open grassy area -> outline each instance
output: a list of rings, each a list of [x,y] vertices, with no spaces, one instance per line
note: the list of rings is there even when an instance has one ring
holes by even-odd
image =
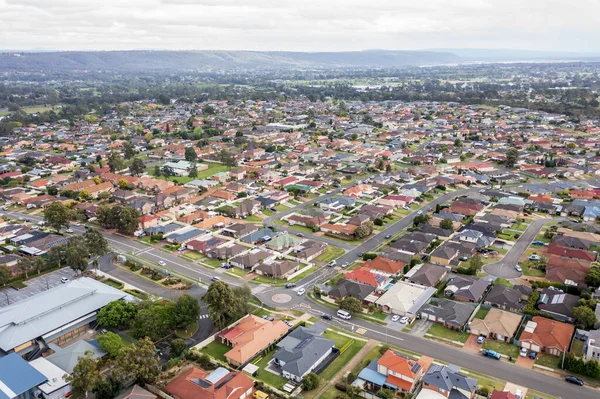
[[[279,219],[278,219],[273,222],[275,224],[273,225],[280,226],[286,226],[287,224],[287,222],[283,220]]]
[[[215,359],[226,362],[226,360],[224,356],[227,352],[231,350],[231,348],[227,346],[216,341],[214,341],[209,344],[200,350],[203,353],[205,353]]]
[[[583,353],[584,348],[585,344],[582,341],[575,339],[572,344],[571,346],[570,353],[571,353],[577,356],[581,356]]]
[[[183,329],[176,330],[175,333],[178,338],[186,339],[191,337],[192,336],[197,332],[199,327],[199,323],[197,321]]]
[[[326,330],[322,335],[323,338],[326,338],[331,340],[335,342],[335,347],[339,349],[348,342],[351,338],[344,336],[341,335],[329,330]]]
[[[490,309],[486,309],[480,308],[477,312],[474,317],[480,319],[484,319],[487,314],[488,314],[489,310]]]
[[[501,342],[493,339],[487,339],[483,345],[483,349],[493,350],[497,352],[505,355],[510,356],[515,360],[519,353],[519,348],[515,345],[508,343]]]
[[[535,267],[537,264],[537,262],[527,261],[523,262],[520,262],[519,265],[521,266],[524,276],[541,277],[545,277],[545,272]]]
[[[339,355],[320,375],[323,379],[327,380],[331,380],[351,359],[355,357],[358,352],[362,349],[366,342],[362,341],[355,340],[350,347],[346,349],[344,353]]]
[[[213,175],[217,173],[228,171],[227,166],[217,163],[207,163],[208,167],[208,169],[200,171],[198,171],[198,175],[196,179],[204,179]]]
[[[246,221],[256,223],[262,223],[262,219],[255,215],[251,215],[246,217]]]
[[[439,324],[434,323],[426,333],[430,334],[435,337],[446,339],[459,342],[465,343],[469,336],[469,334],[449,329]]]
[[[276,213],[268,209],[263,209],[261,212],[265,215],[270,216],[274,215]]]
[[[110,278],[104,278],[101,282],[112,287],[120,290],[120,289],[124,288],[124,283],[114,280]]]
[[[313,230],[310,228],[304,226],[298,225],[294,225],[289,227],[292,229],[301,232],[305,234],[313,234]]]
[[[192,251],[188,251],[181,256],[183,256],[190,259],[194,261],[196,260],[203,259],[204,257],[203,255],[197,252]]]
[[[267,384],[272,386],[278,389],[282,389],[285,384],[287,383],[287,379],[283,377],[264,370],[264,369],[269,363],[272,359],[276,351],[272,351],[269,353],[259,361],[255,365],[261,368],[258,372],[257,378],[263,381]]]
[[[525,231],[529,225],[524,223],[514,223],[510,228],[510,229],[522,231]]]
[[[275,207],[276,210],[282,212],[280,211],[284,211],[290,208],[288,208],[288,207],[282,204],[280,204],[276,206]]]
[[[219,267],[220,267],[221,263],[223,263],[223,261],[215,258],[206,258],[202,260],[201,261],[201,262],[210,266],[214,268]]]
[[[344,250],[341,248],[332,246],[328,246],[324,252],[316,258],[316,260],[327,263],[331,261],[332,260],[336,259],[344,254]]]
[[[236,267],[234,267],[227,270],[226,274],[232,275],[238,277],[243,277],[248,273],[246,272],[240,268]]]
[[[556,356],[553,356],[545,353],[543,354],[539,354],[535,362],[535,364],[542,366],[547,367],[554,369],[559,369],[560,367],[561,362],[561,358]]]

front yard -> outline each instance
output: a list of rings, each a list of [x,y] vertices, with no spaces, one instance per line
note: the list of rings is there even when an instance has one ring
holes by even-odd
[[[324,252],[315,259],[317,260],[326,263],[330,262],[332,260],[336,259],[344,254],[344,250],[341,248],[332,246],[328,246]]]
[[[547,354],[543,353],[545,354],[538,354],[538,356],[535,362],[535,364],[553,369],[560,369],[561,359],[560,357],[554,356]]]
[[[510,356],[515,360],[519,353],[519,348],[515,345],[508,343],[498,341],[494,339],[489,338],[484,342],[483,349],[493,350],[501,354],[508,356]]]
[[[427,334],[431,334],[433,337],[445,339],[458,342],[465,343],[469,337],[469,333],[461,333],[461,332],[449,329],[439,324],[434,323],[427,332]]]

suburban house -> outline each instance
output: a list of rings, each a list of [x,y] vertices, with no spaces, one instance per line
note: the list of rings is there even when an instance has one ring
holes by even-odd
[[[277,344],[278,349],[273,357],[274,363],[280,366],[283,377],[300,383],[305,375],[317,369],[327,358],[331,356],[336,342],[320,336],[328,326],[321,326],[317,323],[308,328],[304,327],[299,327],[295,329]]]
[[[450,280],[445,288],[445,294],[447,297],[451,297],[458,301],[469,302],[480,302],[489,285],[489,281],[483,278],[481,279],[477,279],[465,276],[456,276]]]
[[[294,249],[295,254],[298,259],[302,259],[306,261],[310,261],[316,258],[325,252],[327,248],[327,244],[320,242],[312,240],[306,240]]]
[[[275,255],[257,248],[250,251],[240,255],[234,257],[229,260],[229,263],[234,266],[244,269],[252,269],[259,264],[272,259]]]
[[[431,263],[449,266],[451,261],[458,257],[459,251],[446,243],[444,243],[433,251],[431,252],[430,257],[430,261]]]
[[[471,399],[475,397],[475,393],[478,383],[475,379],[459,374],[459,372],[445,365],[432,364],[422,378],[421,383],[421,391],[417,398],[418,399],[422,397],[428,399],[433,399],[439,396],[428,395],[427,391],[433,391],[441,396],[439,397],[451,399]]]
[[[218,259],[222,260],[226,259],[230,259],[239,255],[248,250],[248,248],[244,246],[233,243],[235,244],[226,245],[214,248],[207,251],[206,255],[210,258]]]
[[[542,290],[538,302],[539,309],[550,314],[559,320],[572,323],[573,319],[572,309],[578,305],[579,297],[574,295],[564,293],[563,291],[553,287],[549,287]]]
[[[420,308],[435,294],[436,289],[432,287],[427,287],[402,281],[398,281],[379,298],[375,303],[384,313],[388,313],[415,318]]]
[[[260,264],[254,268],[254,272],[258,274],[263,275],[267,277],[272,278],[282,279],[287,278],[300,269],[301,263],[288,260],[284,260],[282,261],[274,261],[264,262]]]
[[[422,307],[420,311],[422,319],[426,319],[443,325],[448,328],[461,331],[464,329],[470,320],[476,308],[476,304],[465,302],[457,302],[442,298],[438,299],[433,299],[427,304]]]
[[[224,228],[221,232],[221,234],[227,236],[237,238],[250,234],[257,231],[258,227],[254,224],[248,223],[236,223],[231,225]]]
[[[366,284],[341,278],[335,287],[329,291],[328,296],[334,299],[342,299],[350,296],[360,300],[363,304],[369,296],[375,291],[375,287],[371,285]]]
[[[399,392],[412,392],[418,383],[427,366],[418,361],[402,356],[388,349],[380,358],[373,359],[359,374],[357,378],[352,385],[359,387],[368,393],[376,394],[382,389],[390,389]]]
[[[228,363],[236,367],[240,366],[246,363],[270,345],[275,343],[288,332],[288,326],[282,321],[271,321],[252,315],[248,315],[238,321],[234,326],[226,328],[218,336],[220,342],[233,348],[224,355]]]
[[[502,391],[494,390],[491,395],[489,399],[519,399],[519,398],[509,391]]]
[[[243,373],[234,371],[231,372],[223,367],[219,367],[213,371],[209,372],[195,367],[191,367],[172,380],[166,385],[165,389],[173,398],[178,399],[250,399],[254,390],[254,381]]]
[[[519,338],[521,347],[533,351],[538,352],[543,351],[551,355],[557,356],[561,356],[563,352],[568,350],[570,346],[571,340],[575,330],[573,325],[568,324],[538,316],[534,316],[531,321],[528,321],[523,332]]]
[[[378,256],[377,258],[364,262],[362,266],[364,268],[370,269],[378,273],[389,276],[401,274],[406,263],[398,261],[394,261],[382,256]]]
[[[515,334],[521,322],[522,315],[501,310],[496,308],[491,308],[484,319],[474,318],[470,325],[470,331],[472,335],[490,337],[500,341],[508,342]]]
[[[370,270],[363,267],[359,267],[355,269],[344,274],[345,279],[354,281],[373,286],[379,291],[383,292],[388,283],[388,278],[381,274],[371,272]]]
[[[404,279],[405,280],[415,284],[431,287],[435,286],[438,282],[445,278],[448,272],[448,271],[445,267],[431,264],[418,264],[412,268],[409,272],[405,274]]]
[[[484,303],[490,306],[513,312],[522,312],[523,309],[533,291],[531,288],[523,285],[517,285],[512,288],[507,287],[501,284],[494,284],[492,288],[485,297]]]
[[[600,363],[600,330],[591,330],[585,344],[584,350],[584,354],[586,361],[594,359]]]

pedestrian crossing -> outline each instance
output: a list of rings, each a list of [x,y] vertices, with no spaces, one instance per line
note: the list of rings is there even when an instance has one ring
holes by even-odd
[[[203,314],[199,316],[199,318],[200,320],[209,318],[209,315],[207,314]]]

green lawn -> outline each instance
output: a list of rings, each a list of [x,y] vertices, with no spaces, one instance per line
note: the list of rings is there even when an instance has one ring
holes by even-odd
[[[583,354],[584,346],[584,342],[574,339],[570,350],[570,354],[571,353],[577,356],[581,356]]]
[[[245,220],[251,222],[262,223],[262,219],[255,215],[249,215],[251,216],[247,216]]]
[[[369,316],[376,318],[380,320],[385,320],[387,317],[389,315],[381,312],[375,312]]]
[[[524,223],[514,223],[510,228],[514,230],[525,231],[529,225]]]
[[[327,380],[331,380],[351,359],[355,357],[357,353],[361,350],[365,343],[364,341],[355,340],[351,346],[347,348],[345,352],[339,356],[320,374],[321,378]]]
[[[197,252],[192,251],[188,251],[181,256],[183,256],[190,259],[195,261],[196,260],[203,259],[204,257],[203,255]]]
[[[480,319],[484,319],[487,314],[488,314],[489,310],[490,309],[486,309],[480,308],[477,312],[475,316],[473,317]]]
[[[205,353],[215,359],[226,362],[226,360],[224,356],[227,352],[231,350],[231,348],[227,346],[216,341],[215,340],[200,350]]]
[[[176,330],[175,333],[178,338],[186,339],[191,337],[192,336],[197,332],[199,327],[199,322],[195,322],[183,329]]]
[[[280,205],[275,206],[275,210],[276,209],[281,212],[282,211],[286,211],[284,210],[290,209],[288,207],[282,204],[278,204]]]
[[[101,281],[101,282],[112,287],[120,290],[120,289],[124,288],[124,283],[114,280],[110,278],[106,278],[102,280]]]
[[[344,250],[341,248],[332,246],[328,246],[324,252],[315,259],[317,260],[326,263],[330,262],[332,260],[336,259],[344,254]]]
[[[542,366],[547,367],[554,369],[559,369],[560,367],[561,362],[561,358],[556,356],[548,355],[550,354],[539,354],[535,362],[535,364]]]
[[[515,345],[508,343],[501,342],[494,339],[487,339],[483,345],[483,349],[489,349],[505,355],[510,356],[515,360],[519,353],[519,348]]]
[[[467,341],[469,334],[449,329],[439,324],[434,323],[426,333],[430,334],[435,337],[440,338],[446,339],[463,343]]]
[[[545,237],[544,238],[544,234],[540,234],[532,241],[540,241],[546,243],[551,243],[552,241],[552,239],[549,239]]]
[[[287,379],[264,370],[264,369],[272,359],[276,351],[271,351],[256,364],[260,369],[258,372],[257,378],[263,381],[267,384],[272,386],[278,389],[282,389],[285,384],[287,383]]]
[[[208,167],[208,169],[200,171],[198,171],[198,175],[195,179],[204,179],[213,175],[217,173],[224,172],[228,170],[226,166],[222,164],[216,163],[207,163]]]
[[[283,220],[279,219],[278,219],[274,221],[274,225],[279,226],[283,226],[287,225],[287,222]]]
[[[240,268],[236,267],[234,267],[227,270],[226,274],[228,274],[239,277],[243,277],[248,273],[246,272]]]
[[[129,335],[127,331],[120,331],[116,334],[120,336],[124,344],[127,345],[135,344],[138,341],[130,335]]]
[[[263,308],[258,308],[251,314],[255,315],[259,317],[266,316],[270,316],[271,313]]]
[[[523,262],[518,263],[521,267],[524,275],[526,276],[541,277],[545,277],[545,272],[533,266],[537,265],[537,263],[535,262],[530,261],[527,261]]]
[[[263,209],[261,212],[265,215],[270,216],[274,215],[276,213],[272,211],[267,209]]]
[[[322,335],[322,337],[329,339],[335,342],[335,347],[339,349],[350,340],[351,340],[351,338],[338,334],[329,330],[326,330]]]
[[[201,261],[201,262],[214,268],[219,267],[220,267],[221,263],[223,263],[223,261],[215,258],[206,258]]]

